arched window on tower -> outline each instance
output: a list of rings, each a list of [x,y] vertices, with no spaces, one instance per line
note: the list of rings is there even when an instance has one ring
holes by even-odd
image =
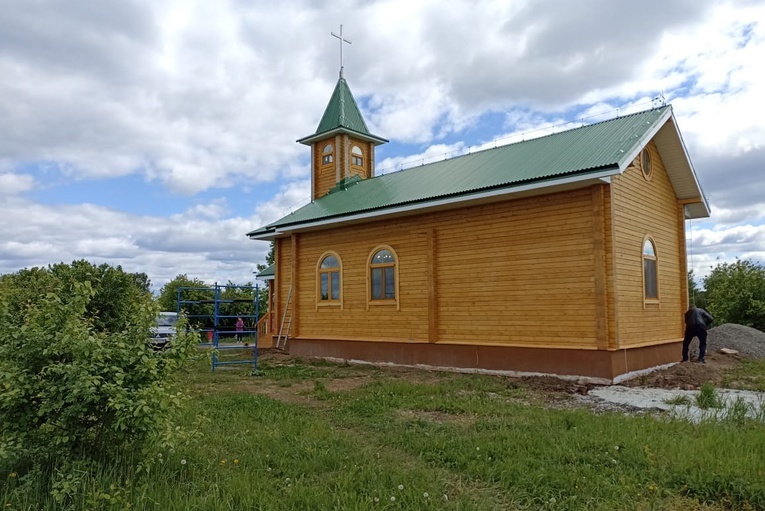
[[[333,162],[333,146],[331,143],[324,146],[322,153],[322,165],[329,164]]]
[[[352,164],[356,166],[363,166],[363,152],[359,146],[353,146],[351,152],[352,160]]]

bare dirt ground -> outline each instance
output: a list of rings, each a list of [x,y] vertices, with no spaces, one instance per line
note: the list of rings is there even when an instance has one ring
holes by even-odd
[[[621,411],[637,413],[667,409],[663,403],[676,394],[687,394],[690,398],[705,382],[721,388],[725,374],[746,358],[765,358],[765,333],[739,325],[726,324],[709,330],[706,364],[696,362],[682,363],[633,378],[616,387],[579,383],[553,377],[535,376],[508,379],[508,384],[529,389],[551,407],[586,406],[598,411]],[[376,368],[369,366],[354,366],[357,370],[337,371],[330,365],[326,367],[327,374],[317,378],[309,377],[304,381],[287,383],[276,380],[260,380],[256,386],[247,384],[240,390],[261,394],[286,402],[318,405],[314,393],[317,385],[322,385],[325,390],[331,392],[349,391],[370,383],[384,370],[386,377],[425,383],[440,379],[437,373],[419,369],[395,367]],[[271,368],[295,366],[302,363],[281,351],[264,350],[259,357],[263,365]],[[746,393],[745,397],[755,403],[765,402],[765,393]],[[695,340],[691,350],[692,361],[697,357],[697,345]],[[722,354],[720,348],[736,349],[736,354]],[[730,391],[731,395],[740,396],[742,391]],[[313,368],[321,371],[321,365]]]

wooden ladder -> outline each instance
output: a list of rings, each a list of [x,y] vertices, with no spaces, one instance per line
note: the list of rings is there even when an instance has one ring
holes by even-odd
[[[285,306],[275,347],[278,349],[285,349],[287,341],[289,337],[289,332],[291,327],[292,317],[291,312],[288,319],[286,331],[284,331],[284,327],[287,316],[289,309],[291,299],[292,291],[292,286],[290,286]],[[282,335],[284,332],[284,336]]]

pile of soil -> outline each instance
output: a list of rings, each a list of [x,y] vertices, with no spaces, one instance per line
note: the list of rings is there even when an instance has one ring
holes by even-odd
[[[622,384],[626,386],[632,386],[689,389],[697,388],[705,382],[720,385],[726,370],[736,365],[741,358],[765,358],[765,333],[755,329],[741,325],[727,323],[708,330],[706,365],[695,362],[687,363],[679,363],[671,367],[634,378]],[[698,355],[698,342],[695,338],[690,349],[691,360],[696,360]],[[735,349],[739,354],[731,355],[719,353],[722,348]]]

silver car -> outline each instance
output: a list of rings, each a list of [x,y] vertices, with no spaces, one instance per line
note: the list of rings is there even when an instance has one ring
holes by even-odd
[[[151,328],[152,335],[150,342],[153,349],[158,350],[167,349],[172,338],[176,333],[176,324],[178,320],[178,316],[176,312],[160,312],[157,317],[155,326]]]

